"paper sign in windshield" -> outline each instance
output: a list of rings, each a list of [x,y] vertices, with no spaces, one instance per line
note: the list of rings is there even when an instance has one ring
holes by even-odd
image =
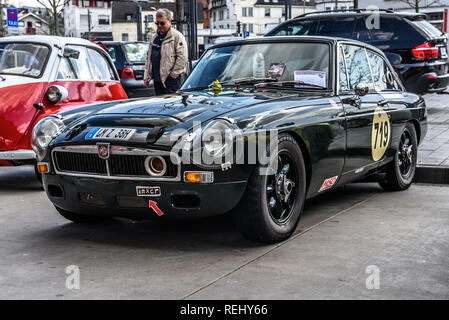
[[[301,81],[309,83],[326,87],[326,72],[321,71],[307,70],[298,70],[294,71],[294,80],[297,81]]]

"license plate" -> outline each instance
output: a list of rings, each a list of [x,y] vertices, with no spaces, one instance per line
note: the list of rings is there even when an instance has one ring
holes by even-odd
[[[95,128],[91,130],[90,130],[88,134],[86,135],[85,139],[109,140],[113,140],[126,141],[130,139],[132,135],[136,132],[136,129],[118,128]]]
[[[137,186],[136,189],[137,196],[142,197],[153,197],[160,196],[161,194],[161,192],[160,187],[156,186],[158,187]]]

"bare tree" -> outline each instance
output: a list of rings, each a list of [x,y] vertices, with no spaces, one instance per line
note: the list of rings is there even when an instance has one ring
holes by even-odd
[[[53,20],[53,25],[52,32],[50,32],[54,35],[59,35],[59,17],[62,12],[63,12],[65,5],[69,3],[71,1],[69,0],[37,0],[37,2],[46,8],[47,12],[52,16]]]
[[[426,8],[430,7],[435,4],[440,4],[439,0],[434,0],[429,2],[426,0],[398,0],[401,2],[405,3],[415,10],[416,13],[418,13],[420,8]]]

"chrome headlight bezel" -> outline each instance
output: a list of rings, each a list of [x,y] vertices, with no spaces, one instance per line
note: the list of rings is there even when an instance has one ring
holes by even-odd
[[[201,131],[196,134],[191,146],[192,158],[193,164],[203,168],[219,168],[227,159],[232,161],[233,153],[233,147],[236,136],[238,135],[239,129],[234,123],[226,119],[219,118],[209,122]],[[216,141],[216,137],[220,137],[220,141]]]
[[[45,156],[47,151],[47,147],[51,141],[55,138],[64,130],[65,126],[64,122],[60,118],[56,116],[49,116],[39,121],[33,129],[31,139],[31,145],[33,150],[36,154],[36,157],[38,161],[43,159]]]

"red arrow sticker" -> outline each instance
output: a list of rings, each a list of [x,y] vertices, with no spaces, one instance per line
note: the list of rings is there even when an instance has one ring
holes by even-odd
[[[149,200],[149,208],[152,208],[158,216],[160,216],[164,214],[158,207],[157,204],[157,202]]]

